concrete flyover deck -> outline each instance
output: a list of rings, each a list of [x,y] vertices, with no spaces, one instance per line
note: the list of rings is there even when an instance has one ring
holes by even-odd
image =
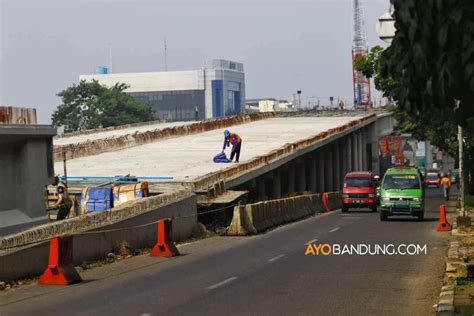
[[[72,159],[67,162],[68,176],[109,176],[129,174],[140,176],[173,176],[175,181],[192,181],[198,177],[227,168],[230,164],[216,164],[211,160],[222,148],[223,139],[222,128],[206,132],[169,139],[158,140],[152,143],[87,157]],[[245,162],[279,148],[289,143],[294,143],[330,129],[340,127],[348,123],[361,119],[364,116],[341,116],[337,117],[288,117],[274,118],[233,126],[230,130],[237,133],[243,138],[240,162]],[[55,163],[55,170],[62,170],[62,162]]]

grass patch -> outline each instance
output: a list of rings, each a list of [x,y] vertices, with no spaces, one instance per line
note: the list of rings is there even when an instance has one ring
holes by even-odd
[[[472,211],[473,209],[474,211],[474,195],[467,195],[469,194],[465,195],[464,204],[465,202],[465,208]]]
[[[471,277],[465,277],[461,278],[457,278],[456,281],[455,285],[458,286],[474,286],[474,279]]]

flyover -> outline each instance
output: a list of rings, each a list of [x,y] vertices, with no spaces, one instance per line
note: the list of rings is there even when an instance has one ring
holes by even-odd
[[[67,160],[67,176],[113,176],[130,174],[136,176],[170,176],[174,179],[170,185],[178,183],[186,184],[195,191],[204,190],[224,181],[226,189],[237,188],[251,191],[256,190],[261,193],[257,198],[273,197],[278,198],[283,192],[308,191],[316,192],[337,190],[345,173],[352,170],[372,170],[378,173],[378,138],[392,132],[394,120],[389,113],[377,114],[343,112],[335,114],[279,117],[266,118],[229,126],[231,130],[239,134],[243,140],[240,164],[217,164],[212,161],[212,157],[222,150],[222,128],[216,128],[198,133],[181,135],[177,134],[146,143],[127,146],[111,151],[106,150],[93,155]],[[102,137],[110,137],[113,131],[55,139],[55,145],[64,145],[67,138],[70,145],[74,141],[88,139],[96,140]],[[116,131],[118,135],[133,135],[157,128],[166,128],[172,126],[182,126],[182,122],[172,125],[163,125],[155,124]],[[271,194],[261,194],[268,188],[262,188],[264,181],[261,176],[274,182]],[[62,170],[63,166],[61,161],[56,161],[55,170]],[[158,191],[166,190],[167,183],[160,182]]]
[[[110,176],[130,174],[137,176],[152,175],[156,176],[167,175],[174,177],[173,181],[152,182],[149,187],[153,196],[114,208],[107,212],[94,212],[41,226],[0,238],[0,279],[11,279],[38,274],[47,262],[47,241],[51,236],[59,234],[77,234],[74,249],[75,263],[103,258],[125,240],[137,248],[146,247],[156,239],[156,228],[147,225],[164,217],[173,218],[173,237],[176,241],[185,240],[190,237],[202,211],[217,203],[231,207],[242,198],[244,203],[291,196],[308,191],[315,193],[339,191],[345,172],[360,170],[378,171],[378,147],[379,137],[391,133],[394,122],[391,113],[330,112],[326,113],[307,113],[296,115],[281,115],[269,114],[237,117],[163,127],[152,125],[153,130],[136,131],[134,127],[111,137],[91,136],[94,140],[83,143],[55,145],[56,157],[55,170],[62,170],[61,153],[70,158],[66,162],[69,176]],[[222,128],[227,128],[240,134],[243,139],[242,160],[237,164],[213,164],[212,157],[222,149]],[[220,214],[214,213],[207,216],[232,216],[232,208]],[[132,227],[142,227],[133,236],[126,230]],[[88,135],[84,133],[72,137]],[[91,234],[81,235],[83,231]]]

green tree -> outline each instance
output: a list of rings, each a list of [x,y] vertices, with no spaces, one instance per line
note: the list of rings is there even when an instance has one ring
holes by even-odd
[[[354,61],[354,68],[358,71],[363,73],[365,77],[369,78],[373,78],[375,87],[378,90],[383,92],[385,96],[390,96],[390,92],[396,87],[396,81],[390,76],[382,76],[380,72],[381,62],[381,58],[380,58],[384,51],[382,47],[377,45],[377,46],[372,47],[369,53],[361,58]]]
[[[150,105],[143,105],[124,92],[128,85],[121,83],[117,83],[112,87],[108,88],[98,83],[98,81],[94,80],[90,82],[82,81],[78,85],[74,85],[56,94],[61,97],[62,103],[52,115],[52,121],[54,126],[64,126],[66,130],[74,131],[142,122],[154,120],[154,113]]]
[[[432,0],[419,1],[415,0],[392,0],[395,11],[395,26],[397,31],[391,45],[381,54],[381,74],[383,78],[392,77],[397,81],[397,85],[389,93],[405,111],[414,113],[442,107],[456,108],[456,121],[465,127],[474,114],[474,0],[448,0],[444,1]],[[456,101],[460,101],[458,110],[456,106]]]
[[[411,0],[391,0],[395,10],[395,25],[397,32],[390,46],[378,55],[378,71],[375,67],[374,75],[384,79],[391,78],[393,85],[381,88],[385,96],[391,97],[397,102],[393,110],[398,122],[397,130],[404,132],[409,132],[419,139],[430,140],[434,145],[456,157],[457,153],[457,124],[464,126],[465,156],[466,169],[472,176],[474,167],[474,0],[448,0],[444,1],[430,0],[421,1]],[[473,185],[468,183],[468,188],[474,189]]]

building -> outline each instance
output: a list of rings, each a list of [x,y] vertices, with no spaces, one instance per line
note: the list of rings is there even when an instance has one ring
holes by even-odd
[[[198,70],[136,73],[114,73],[108,74],[104,67],[99,67],[96,75],[81,75],[80,80],[90,81],[95,80],[104,85],[109,87],[119,83],[130,85],[126,92],[140,102],[152,105],[158,118],[171,121],[203,119],[227,116],[242,112],[245,102],[245,78],[242,63],[218,59],[212,61],[212,65]]]
[[[17,108],[0,106],[0,148],[0,166],[0,177],[2,181],[0,188],[0,235],[4,235],[27,227],[46,222],[44,186],[52,182],[53,171],[53,137],[56,133],[56,129],[48,125],[32,125],[27,122],[36,122],[36,113],[34,109]]]
[[[277,100],[273,98],[264,98],[260,99],[247,99],[245,103],[247,111],[262,112],[288,111],[295,111],[295,107],[294,107],[293,103],[289,102],[285,100]]]

